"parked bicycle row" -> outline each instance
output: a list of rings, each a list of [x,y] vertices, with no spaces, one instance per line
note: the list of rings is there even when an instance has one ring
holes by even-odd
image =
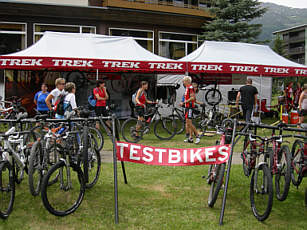
[[[29,191],[34,196],[41,194],[42,201],[46,209],[51,213],[58,216],[64,216],[73,212],[78,208],[82,201],[86,190],[94,186],[97,182],[100,174],[101,166],[101,158],[99,150],[103,147],[104,141],[103,135],[101,131],[95,128],[97,122],[106,129],[106,131],[112,139],[112,127],[108,126],[107,118],[99,117],[95,117],[89,118],[89,111],[80,109],[79,118],[74,111],[65,113],[66,119],[49,119],[47,115],[38,115],[34,118],[26,118],[27,113],[21,113],[17,114],[16,119],[1,119],[0,123],[10,123],[10,128],[0,133],[0,193],[1,199],[0,217],[6,219],[13,210],[16,186],[15,183],[20,184],[24,178],[25,173],[28,174]],[[33,124],[27,126],[24,124]],[[24,127],[28,127],[25,131]]]
[[[288,196],[291,181],[294,186],[298,187],[302,181],[307,175],[307,124],[302,124],[300,128],[295,127],[281,123],[276,126],[272,126],[260,124],[239,122],[241,129],[236,134],[235,143],[237,143],[240,136],[244,136],[243,149],[241,153],[243,172],[245,176],[250,177],[250,199],[252,211],[254,215],[259,221],[263,221],[268,218],[271,212],[273,204],[273,194],[275,189],[276,199],[283,202]],[[211,187],[208,202],[209,207],[213,207],[223,184],[226,164],[220,165],[212,165],[209,169],[207,180]],[[219,143],[231,144],[230,138],[225,143],[225,137],[232,137],[232,132],[234,127],[232,119],[223,121],[223,126],[218,128],[222,135]],[[257,129],[267,129],[272,130],[272,134],[267,137],[257,135]],[[296,138],[291,148],[290,142],[286,141],[289,138]],[[305,192],[305,202],[307,194]],[[288,130],[287,134],[283,133]],[[299,132],[302,134],[295,134]]]

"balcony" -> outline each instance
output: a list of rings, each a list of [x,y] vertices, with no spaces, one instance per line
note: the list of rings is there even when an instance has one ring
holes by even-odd
[[[213,17],[208,10],[210,6],[210,0],[203,0],[199,1],[195,0],[165,0],[161,1],[157,0],[103,0],[103,6],[106,7],[123,8],[139,10],[150,11],[155,11],[167,13],[181,14],[186,15],[197,16],[209,18]]]
[[[290,48],[289,52],[291,55],[296,54],[301,54],[305,53],[305,47],[298,47],[294,48]]]

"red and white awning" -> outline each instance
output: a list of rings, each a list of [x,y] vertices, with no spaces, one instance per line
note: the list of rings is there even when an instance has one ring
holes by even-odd
[[[205,41],[199,48],[179,61],[186,62],[188,63],[188,73],[225,73],[271,76],[307,76],[307,66],[301,65],[291,61],[277,54],[268,46],[234,42],[225,42]]]
[[[186,63],[168,59],[154,54],[140,46],[132,37],[118,37],[101,35],[89,34],[61,33],[53,32],[45,32],[43,37],[37,43],[26,49],[16,53],[0,56],[0,69],[11,69],[34,70],[46,69],[49,70],[75,70],[88,71],[99,70],[105,72],[124,72],[129,71],[136,72],[165,73],[163,72],[173,73],[184,73],[186,69]]]

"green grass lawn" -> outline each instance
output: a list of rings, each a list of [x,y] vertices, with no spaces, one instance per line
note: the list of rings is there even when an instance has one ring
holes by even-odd
[[[207,172],[207,166],[179,167],[165,167],[149,166],[127,163],[126,168],[128,179],[128,185],[124,184],[120,167],[118,167],[119,173],[119,225],[114,225],[113,174],[112,164],[107,163],[102,165],[103,170],[98,184],[86,193],[83,202],[77,211],[68,217],[55,217],[45,210],[40,197],[32,197],[28,190],[28,184],[26,180],[17,186],[15,203],[13,212],[7,220],[1,221],[0,229],[89,229],[224,229],[306,229],[307,220],[306,218],[307,210],[304,206],[304,190],[307,185],[307,180],[303,181],[302,185],[297,189],[292,186],[288,197],[283,203],[274,199],[272,212],[269,218],[263,223],[257,221],[251,212],[249,198],[249,178],[243,176],[241,165],[233,165],[229,186],[223,228],[218,225],[221,203],[221,194],[214,208],[208,208],[207,203],[209,188],[202,176]]]
[[[241,165],[233,165],[231,173],[224,220],[224,226],[218,226],[221,204],[221,193],[214,208],[208,208],[207,201],[210,187],[202,177],[207,174],[208,166],[176,167],[167,167],[149,166],[130,163],[125,163],[128,180],[128,185],[124,184],[121,168],[118,163],[119,193],[119,225],[114,224],[114,200],[113,167],[112,163],[103,163],[101,176],[97,184],[91,189],[86,191],[85,197],[79,209],[74,213],[66,217],[56,217],[52,215],[44,208],[40,196],[36,197],[31,196],[28,188],[27,175],[21,185],[16,185],[16,193],[14,209],[8,219],[0,221],[0,230],[21,229],[61,229],[65,230],[78,229],[228,229],[306,229],[307,223],[307,209],[304,205],[304,191],[307,186],[306,178],[298,189],[292,185],[287,199],[281,202],[274,198],[273,207],[271,214],[264,224],[256,220],[251,211],[249,197],[249,188],[250,178],[244,177]],[[197,146],[183,142],[184,135],[179,135],[169,141],[160,141],[152,133],[145,136],[141,144],[165,147],[188,148]],[[219,136],[203,137],[199,146],[207,146],[214,145]],[[112,150],[111,142],[105,137],[105,150]],[[242,148],[242,139],[236,146],[235,151],[240,152]],[[260,130],[261,135],[270,135],[270,131]]]

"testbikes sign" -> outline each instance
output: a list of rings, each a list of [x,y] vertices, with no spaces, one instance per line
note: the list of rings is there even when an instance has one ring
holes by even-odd
[[[25,57],[17,57],[7,56],[9,57],[2,56],[0,59],[0,69],[42,69],[49,68],[54,70],[61,69],[93,70],[97,69],[110,72],[123,71],[161,72],[171,72],[184,73],[186,70],[185,63],[181,62],[166,62],[144,61],[136,61],[114,60],[83,59],[71,58],[62,58],[40,57],[35,58]]]
[[[162,148],[124,142],[116,142],[117,160],[151,165],[172,166],[186,166],[201,165],[220,164],[225,162],[229,159],[230,149],[231,149],[229,145],[221,145],[208,147],[196,148],[181,149],[175,148]]]

